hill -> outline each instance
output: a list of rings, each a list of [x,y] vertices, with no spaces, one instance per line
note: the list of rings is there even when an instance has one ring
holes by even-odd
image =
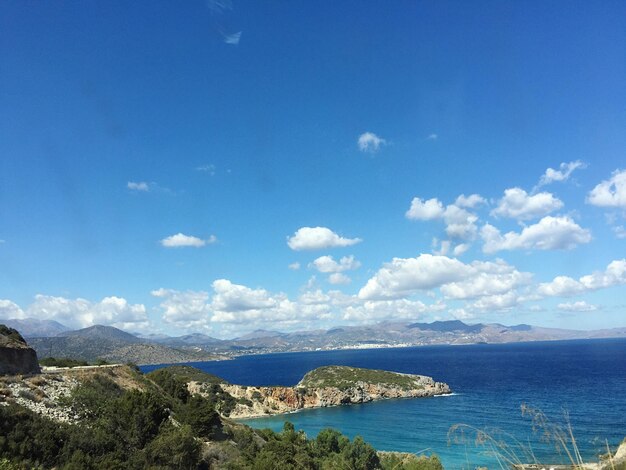
[[[25,338],[44,337],[55,336],[70,329],[58,322],[51,320],[41,320],[34,318],[26,318],[24,319],[15,319],[1,320],[4,324],[19,331]]]
[[[133,335],[117,328],[109,326],[97,325],[77,330],[64,332],[56,336],[67,337],[76,337],[99,340],[107,340],[126,344],[131,343],[138,343],[142,340]]]
[[[61,336],[31,339],[31,344],[40,357],[72,358],[92,362],[102,359],[112,362],[118,362],[122,363],[131,362],[141,364],[155,364],[206,361],[225,358],[215,354],[195,349],[178,349],[148,342],[114,327],[96,325],[88,328],[72,331],[64,332]]]
[[[182,376],[215,380],[189,368],[162,369],[146,376],[127,366],[104,366],[97,368],[63,371],[27,378],[12,378],[4,389],[0,380],[0,469],[15,470],[19,468],[142,469],[225,469],[259,470],[304,468],[311,470],[346,468],[369,470],[443,470],[438,458],[386,452],[379,453],[360,438],[350,439],[331,429],[322,430],[315,439],[309,439],[287,422],[280,434],[269,430],[255,430],[226,418],[216,412],[218,396],[189,393]]]

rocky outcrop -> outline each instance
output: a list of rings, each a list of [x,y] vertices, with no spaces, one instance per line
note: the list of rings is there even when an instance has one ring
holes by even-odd
[[[35,351],[29,347],[20,334],[15,330],[4,325],[0,325],[0,375],[32,374],[39,373],[40,369]]]
[[[327,386],[321,381],[319,387],[308,387],[307,375],[296,387],[260,387],[220,384],[222,390],[237,399],[238,403],[230,414],[232,418],[254,417],[293,412],[301,409],[363,403],[384,399],[429,397],[452,392],[447,384],[434,381],[431,377],[380,371],[372,372],[383,372],[393,379],[385,382],[376,382],[369,380],[359,380],[359,376],[369,377],[368,369],[342,368],[334,367],[342,372],[355,370],[363,372],[350,382],[345,381],[335,386]],[[203,393],[203,383],[191,382],[188,386],[192,393]]]

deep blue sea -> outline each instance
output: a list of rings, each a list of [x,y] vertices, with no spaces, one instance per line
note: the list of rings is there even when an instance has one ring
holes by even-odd
[[[530,418],[522,416],[521,405],[526,404],[542,411],[554,425],[564,425],[566,412],[583,457],[590,460],[606,450],[606,440],[613,447],[626,437],[626,339],[519,343],[499,345],[431,346],[405,348],[331,351],[244,356],[231,361],[196,363],[191,365],[222,377],[232,383],[247,385],[295,385],[307,371],[323,365],[346,365],[428,375],[448,383],[456,394],[451,396],[417,399],[395,399],[366,404],[307,410],[292,414],[244,421],[250,426],[280,430],[287,419],[312,438],[323,428],[334,427],[350,437],[359,435],[380,450],[437,453],[447,469],[474,468],[481,465],[500,469],[496,458],[484,447],[474,443],[475,434],[468,430],[460,443],[451,442],[449,431],[454,424],[463,424],[482,430],[488,429],[491,435],[506,442],[522,460],[529,448],[542,463],[558,463],[560,459],[551,446],[541,442],[542,429],[533,430]],[[143,366],[146,372],[159,366]],[[514,446],[515,440],[521,442],[522,448]],[[509,433],[505,437],[494,429]]]

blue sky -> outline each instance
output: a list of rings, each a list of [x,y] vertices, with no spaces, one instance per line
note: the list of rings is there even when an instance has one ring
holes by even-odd
[[[258,328],[293,330],[393,320],[457,319],[586,329],[624,326],[626,298],[626,7],[623,2],[355,2],[209,2],[4,2],[0,3],[0,317],[52,318],[75,328],[103,322],[135,331],[202,332],[228,338]]]

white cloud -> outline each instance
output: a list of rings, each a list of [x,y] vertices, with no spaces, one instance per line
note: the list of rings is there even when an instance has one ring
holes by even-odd
[[[476,223],[479,219],[475,214],[471,213],[464,209],[460,208],[453,204],[447,206],[443,216],[444,221],[446,225],[446,233],[449,237],[454,239],[471,240],[475,238],[477,231]]]
[[[567,276],[556,276],[552,282],[539,284],[537,289],[537,293],[542,296],[562,296],[566,297],[580,294],[584,292],[617,286],[626,285],[626,259],[621,259],[610,262],[604,271],[597,271],[589,275],[582,276],[577,280]]]
[[[148,192],[150,189],[149,184],[145,182],[130,182],[130,180],[127,184],[127,188],[134,191],[139,191]]]
[[[577,169],[582,169],[586,167],[584,163],[579,160],[571,162],[565,163],[566,162],[561,163],[558,170],[552,168],[548,168],[544,174],[540,179],[540,181],[537,187],[549,184],[553,182],[559,182],[568,180],[572,172]]]
[[[588,289],[593,290],[626,284],[626,259],[612,261],[603,272],[595,272],[592,274],[584,276],[579,279],[580,283]]]
[[[491,211],[491,216],[513,218],[519,220],[527,220],[544,216],[563,207],[563,203],[559,199],[554,197],[551,193],[546,192],[530,195],[524,190],[520,188],[505,189],[504,196],[499,202],[497,207]]]
[[[451,242],[448,240],[442,240],[441,242],[436,238],[434,238],[432,242],[433,252],[433,254],[438,255],[443,255],[443,256],[447,255],[450,250],[451,246]]]
[[[289,263],[288,268],[291,270],[299,270],[301,266],[299,262],[294,262],[290,264]]]
[[[467,272],[467,276],[464,280],[450,283],[441,286],[440,290],[446,297],[456,299],[465,299],[506,294],[521,286],[529,284],[532,279],[532,274],[518,271],[512,266],[501,260],[496,260],[496,262],[489,262],[475,261],[470,264],[470,268]]]
[[[540,283],[537,289],[538,294],[542,296],[573,296],[585,291],[585,287],[579,282],[567,276],[556,276],[554,280],[548,283]]]
[[[380,137],[373,133],[369,132],[365,132],[359,136],[358,141],[358,146],[360,151],[365,152],[374,153],[378,151],[381,146],[386,144],[386,140]]]
[[[265,289],[252,289],[243,285],[234,284],[230,281],[225,279],[218,279],[212,283],[215,294],[212,299],[211,306],[213,310],[220,311],[235,312],[249,310],[256,310],[276,307],[279,301],[271,296]]]
[[[202,291],[187,291],[183,292],[174,290],[162,288],[151,292],[153,296],[161,299],[160,305],[163,310],[163,320],[167,323],[173,324],[179,327],[187,329],[197,327],[202,327],[208,320],[210,316],[210,311],[208,307],[209,293]]]
[[[292,237],[288,237],[287,244],[294,251],[323,249],[327,248],[351,246],[361,242],[361,238],[356,238],[350,239],[341,237],[326,227],[302,227],[296,231]]]
[[[322,256],[314,260],[310,265],[322,273],[338,273],[350,270],[358,269],[362,264],[352,256],[343,256],[337,263],[332,256],[326,255],[327,256]]]
[[[467,265],[453,258],[421,254],[418,258],[404,259],[395,258],[392,262],[384,265],[366,284],[359,292],[358,298],[365,301],[393,300],[408,297],[418,292],[438,288],[445,298],[455,300],[474,300],[470,306],[474,310],[488,310],[495,311],[508,309],[527,299],[518,294],[518,289],[528,285],[532,279],[532,274],[519,271],[501,259],[494,262],[475,261]]]
[[[415,258],[395,258],[390,262],[385,264],[366,284],[358,293],[359,298],[365,300],[373,300],[394,299],[409,296],[417,291],[435,288],[446,284],[464,279],[468,276],[469,267],[458,260],[444,256],[422,254]]]
[[[434,133],[432,133],[427,136],[427,140],[431,140],[436,141],[438,138],[438,134]]]
[[[597,306],[593,305],[594,304],[589,304],[585,301],[577,301],[572,303],[562,303],[558,304],[557,308],[562,311],[575,312],[589,312],[597,310]]]
[[[444,310],[446,306],[442,303],[438,303],[427,305],[420,301],[413,301],[405,299],[399,299],[397,300],[384,300],[366,301],[358,305],[348,306],[344,311],[342,318],[347,321],[354,321],[365,322],[378,321],[387,319],[400,320],[418,320],[422,314],[433,312],[438,312]]]
[[[212,312],[211,323],[221,323],[263,325],[270,323],[276,325],[293,326],[307,320],[326,318],[329,314],[329,305],[324,303],[305,303],[301,304],[291,301],[284,293],[273,293],[261,288],[253,289],[243,285],[237,285],[228,280],[220,279],[213,282],[214,293],[210,305]]]
[[[450,311],[450,313],[455,319],[460,320],[468,320],[474,318],[475,315],[467,310],[463,308],[457,308],[459,309],[454,309]]]
[[[442,218],[445,211],[442,203],[437,198],[433,198],[425,201],[416,197],[412,201],[409,209],[405,214],[406,218],[412,220],[432,220]]]
[[[299,302],[306,305],[319,304],[324,304],[329,303],[331,299],[329,295],[325,294],[321,289],[317,289],[314,291],[307,291],[302,294],[299,298]]]
[[[456,198],[455,205],[464,208],[473,208],[479,205],[487,203],[483,197],[478,194],[472,194],[468,196],[462,194]]]
[[[479,219],[476,215],[454,204],[449,205],[444,208],[443,204],[435,197],[425,201],[416,197],[412,200],[410,207],[405,214],[405,217],[410,220],[431,220],[442,219],[446,225],[446,233],[450,238],[459,239],[473,239],[477,231],[476,223]],[[459,197],[462,203],[478,203],[474,195],[467,198],[463,195]]]
[[[348,284],[351,282],[351,278],[346,275],[340,272],[336,272],[329,275],[328,279],[329,283],[335,285],[343,285]]]
[[[492,253],[503,250],[544,250],[571,249],[578,245],[590,242],[591,238],[590,231],[582,228],[568,216],[556,217],[546,216],[537,223],[524,228],[520,234],[512,231],[502,235],[498,229],[489,224],[484,225],[481,231],[481,236],[484,242],[483,249],[484,253]]]
[[[454,257],[455,256],[460,256],[466,252],[469,249],[470,245],[466,243],[463,243],[456,245],[453,250]]]
[[[21,319],[26,318],[26,315],[22,309],[18,305],[11,301],[6,299],[0,299],[0,319]]]
[[[129,328],[143,329],[148,323],[145,305],[139,304],[131,304],[124,298],[113,296],[103,298],[100,302],[94,303],[82,298],[72,299],[43,295],[36,295],[35,300],[27,309],[27,316],[42,319],[56,320],[71,328],[82,328],[98,324],[109,325],[124,329]]]
[[[518,305],[522,298],[514,291],[511,291],[506,293],[482,297],[480,298],[472,304],[472,308],[479,310],[496,311],[507,310]]]
[[[590,204],[602,207],[609,207],[626,208],[626,170],[615,170],[612,174],[611,178],[603,181],[594,187],[594,188],[588,195],[586,201]]]
[[[208,244],[212,244],[217,242],[217,238],[213,234],[207,239],[201,239],[197,237],[193,236],[184,235],[183,233],[179,233],[165,238],[160,241],[161,245],[168,248],[189,247],[202,247]]]
[[[615,234],[617,238],[623,239],[626,238],[626,228],[623,226],[616,226],[612,228],[612,229]]]

